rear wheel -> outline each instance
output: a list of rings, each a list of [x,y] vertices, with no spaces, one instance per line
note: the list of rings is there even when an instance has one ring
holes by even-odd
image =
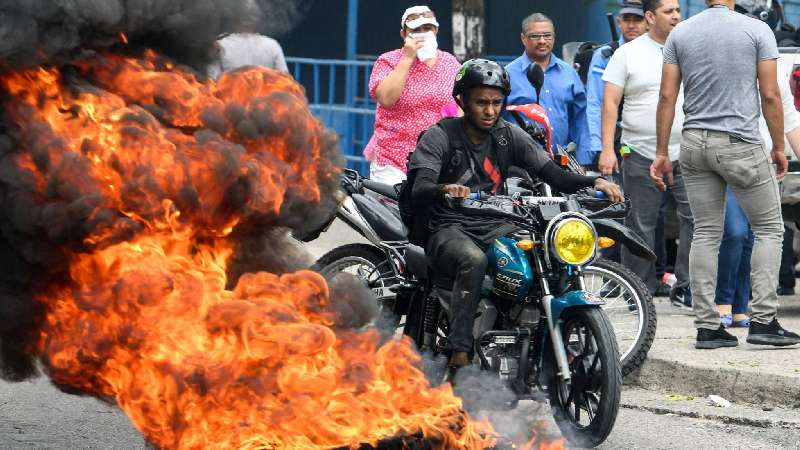
[[[599,259],[584,269],[583,274],[585,290],[605,300],[603,309],[612,324],[618,347],[622,364],[622,372],[625,376],[640,366],[646,358],[655,336],[657,324],[656,312],[652,297],[642,281],[626,267],[611,261]]]
[[[349,244],[333,249],[318,259],[311,269],[317,271],[328,280],[332,280],[338,274],[347,273],[362,281],[366,287],[372,290],[378,300],[378,312],[375,325],[381,329],[389,329],[401,327],[400,318],[395,312],[396,295],[390,289],[397,281],[385,253],[376,247],[365,244]]]
[[[598,308],[579,307],[571,309],[564,313],[561,327],[570,375],[570,381],[564,381],[555,373],[558,371],[552,348],[552,343],[548,342],[548,391],[556,422],[564,435],[573,445],[584,447],[594,447],[600,444],[607,438],[614,426],[619,406],[622,378],[616,343],[611,326],[603,311]]]

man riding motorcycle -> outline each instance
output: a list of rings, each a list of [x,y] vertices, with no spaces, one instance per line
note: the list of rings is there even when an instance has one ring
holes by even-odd
[[[619,186],[600,177],[591,177],[569,173],[559,168],[525,131],[500,118],[511,88],[508,74],[500,64],[484,59],[473,59],[464,63],[456,76],[453,95],[464,113],[464,117],[443,119],[422,134],[413,153],[409,157],[408,178],[414,214],[427,219],[426,255],[433,270],[453,280],[450,329],[447,343],[451,353],[449,364],[452,371],[469,364],[473,346],[472,329],[487,265],[486,248],[494,239],[514,230],[514,225],[497,218],[469,216],[453,207],[448,198],[465,198],[472,192],[503,193],[509,167],[513,165],[526,171],[532,178],[542,180],[562,192],[571,193],[583,188],[591,187],[606,194],[611,201],[620,202],[625,200]]]

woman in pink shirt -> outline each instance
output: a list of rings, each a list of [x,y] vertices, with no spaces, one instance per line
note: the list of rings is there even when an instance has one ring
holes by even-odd
[[[385,53],[378,58],[373,68],[369,83],[370,95],[377,100],[374,134],[363,152],[370,162],[370,179],[388,184],[398,184],[406,178],[407,155],[415,148],[417,136],[446,115],[453,115],[457,111],[452,96],[452,91],[455,75],[461,65],[452,54],[439,50],[436,39],[439,25],[433,12],[426,6],[414,6],[406,10],[402,17],[400,35],[404,40],[403,48]]]

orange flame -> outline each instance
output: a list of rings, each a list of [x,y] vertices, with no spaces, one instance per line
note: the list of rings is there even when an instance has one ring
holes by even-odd
[[[125,33],[120,32],[119,35],[122,42],[127,45],[129,42],[127,37]]]
[[[309,113],[301,87],[288,76],[270,70],[251,68],[226,74],[217,82],[205,81],[151,52],[143,60],[113,55],[76,63],[79,73],[74,81],[52,67],[5,74],[0,83],[9,96],[4,103],[7,116],[18,126],[18,151],[13,154],[14,163],[37,189],[36,203],[72,200],[91,232],[82,238],[83,247],[65,244],[63,250],[69,263],[68,283],[49,286],[37,295],[47,314],[37,347],[47,371],[56,385],[114,400],[153,444],[161,448],[276,448],[319,449],[372,443],[389,436],[420,433],[442,448],[484,448],[495,443],[489,422],[471,421],[448,385],[432,389],[419,368],[419,357],[405,339],[379,345],[376,331],[337,330],[327,285],[317,273],[303,271],[279,276],[263,272],[243,275],[232,290],[227,289],[226,264],[233,251],[231,230],[254,219],[281,215],[290,190],[313,204],[320,201],[319,179],[336,176],[337,170],[320,152],[327,132]],[[236,185],[248,193],[236,204]],[[277,129],[264,129],[270,122],[283,124]],[[84,76],[96,85],[85,85]]]

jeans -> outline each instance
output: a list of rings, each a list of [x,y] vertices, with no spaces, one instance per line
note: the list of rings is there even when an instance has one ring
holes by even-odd
[[[797,262],[795,256],[793,247],[794,235],[794,229],[790,226],[784,224],[784,237],[782,247],[782,256],[779,274],[779,286],[782,288],[793,289],[796,283],[795,276],[795,266]]]
[[[649,170],[653,161],[633,152],[626,158],[622,167],[625,189],[631,203],[631,208],[625,220],[625,225],[640,236],[651,248],[655,248],[655,232],[663,195],[650,179]],[[693,220],[680,167],[675,167],[673,186],[669,187],[667,193],[673,196],[676,202],[680,223],[680,242],[675,267],[676,283],[674,288],[683,288],[689,284],[689,249],[692,238]],[[634,255],[623,247],[622,252],[622,263],[643,280],[651,294],[658,288],[659,281],[656,276],[655,263]]]
[[[426,254],[431,264],[432,271],[437,272],[453,279],[452,292],[450,307],[450,333],[447,346],[448,351],[469,352],[473,350],[473,341],[472,330],[480,298],[480,291],[486,272],[488,264],[485,250],[478,246],[475,241],[455,227],[449,227],[438,231],[430,236],[426,249]]]
[[[723,237],[719,249],[717,282],[715,300],[716,305],[732,305],[732,314],[747,314],[751,285],[750,279],[751,265],[751,257],[754,240],[754,236],[744,211],[729,186],[726,193],[726,205]]]
[[[780,263],[783,226],[777,181],[770,156],[763,145],[745,142],[727,133],[707,130],[688,129],[683,131],[680,161],[694,218],[694,236],[690,256],[691,287],[696,328],[717,329],[720,325],[720,318],[714,303],[716,289],[719,247],[723,232],[723,223],[726,200],[725,192],[729,185],[741,205],[751,225],[754,236],[751,266],[751,279],[753,295],[751,306],[751,321],[768,325],[777,313],[777,276]]]

